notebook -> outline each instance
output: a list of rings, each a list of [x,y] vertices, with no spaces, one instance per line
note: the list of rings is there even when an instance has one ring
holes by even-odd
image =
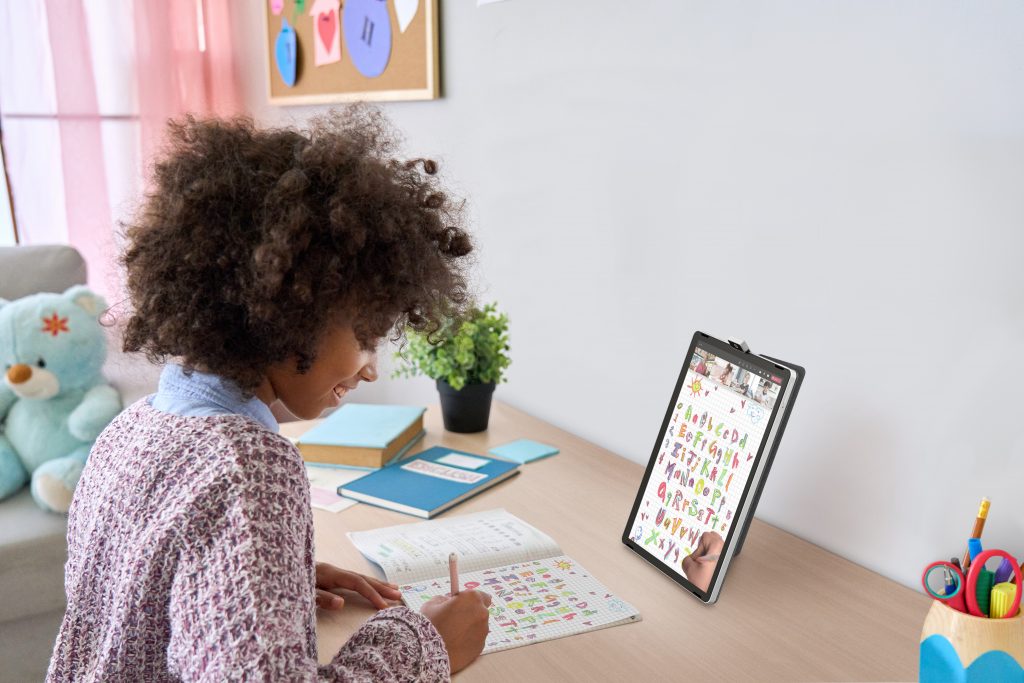
[[[340,487],[337,492],[345,497],[427,519],[518,473],[519,465],[502,460],[435,446],[399,463],[393,464]]]
[[[491,594],[490,631],[483,650],[485,654],[638,621],[642,618],[634,607],[613,594],[577,562],[566,555],[552,538],[503,509],[347,534],[362,555],[382,568],[387,580],[399,584],[405,605],[417,610],[432,597],[449,595],[448,553],[458,554],[460,590],[477,589]]]
[[[560,453],[556,447],[526,439],[522,439],[489,449],[489,453],[503,459],[523,464]]]
[[[401,459],[424,434],[423,419],[425,408],[410,406],[358,404],[351,403],[343,405],[318,425],[298,438],[296,444],[304,460],[313,463],[368,469],[380,468],[391,462]]]

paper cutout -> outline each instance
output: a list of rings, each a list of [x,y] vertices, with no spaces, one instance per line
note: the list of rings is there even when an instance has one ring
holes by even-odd
[[[342,10],[342,21],[346,48],[359,72],[370,79],[380,76],[386,68],[390,58],[392,43],[390,20],[386,0],[347,0]]]
[[[394,0],[395,11],[399,26],[400,32],[404,33],[414,18],[418,10],[419,4],[419,0]]]
[[[269,0],[269,3],[271,11],[274,15],[280,15],[283,9],[284,4],[284,0]]]
[[[275,61],[280,75],[285,85],[292,88],[296,82],[298,47],[297,36],[295,31],[285,18],[282,18],[282,26],[275,43]]]
[[[310,11],[314,24],[316,32],[314,39],[314,62],[316,66],[320,66],[341,61],[341,33],[339,25],[338,6],[337,0],[316,0],[313,4]]]

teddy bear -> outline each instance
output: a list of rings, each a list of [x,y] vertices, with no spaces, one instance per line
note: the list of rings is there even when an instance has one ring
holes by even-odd
[[[13,301],[0,300],[0,357],[5,373],[0,389],[0,500],[10,497],[30,481],[32,496],[43,509],[66,514],[93,441],[122,409],[119,393],[104,380],[101,370],[106,356],[106,340],[98,317],[107,308],[103,299],[80,284],[62,293],[39,293]]]

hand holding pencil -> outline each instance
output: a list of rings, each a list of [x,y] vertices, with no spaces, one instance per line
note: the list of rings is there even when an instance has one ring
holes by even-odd
[[[457,557],[453,552],[449,557],[450,585],[450,594],[446,596],[438,596],[428,601],[422,606],[421,611],[432,623],[444,641],[449,655],[451,673],[456,673],[478,657],[484,646],[489,629],[489,607],[491,603],[491,596],[486,592],[474,590],[460,590],[461,585],[458,575]]]

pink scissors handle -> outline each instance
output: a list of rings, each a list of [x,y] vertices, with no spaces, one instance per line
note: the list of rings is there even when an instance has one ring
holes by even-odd
[[[953,564],[943,561],[937,561],[927,566],[922,575],[922,584],[925,592],[935,599],[946,603],[948,607],[961,612],[967,612],[967,608],[964,595],[967,583],[962,572]],[[933,592],[928,582],[929,575],[935,570],[940,568],[953,573],[957,580],[956,590],[951,594],[940,594]]]
[[[1012,565],[1016,581],[1014,599],[1007,614],[1008,617],[1016,616],[1020,605],[1022,594],[1022,574],[1019,564],[1015,558],[1003,550],[994,549],[982,552],[972,561],[968,575],[966,587],[967,594],[966,599],[967,609],[970,614],[981,617],[989,616],[982,612],[978,604],[976,592],[978,577],[986,562],[993,557],[1002,557],[1008,559]]]

